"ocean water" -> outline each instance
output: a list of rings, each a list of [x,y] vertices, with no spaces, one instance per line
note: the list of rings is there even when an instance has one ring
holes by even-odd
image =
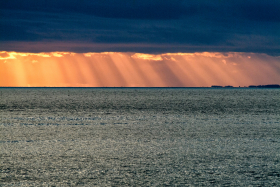
[[[280,182],[280,89],[215,89],[207,88],[203,89],[129,88],[55,88],[1,88],[0,96],[0,186],[160,186],[279,186]]]

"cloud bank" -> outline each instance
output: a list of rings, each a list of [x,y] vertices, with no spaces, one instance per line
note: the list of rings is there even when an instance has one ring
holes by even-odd
[[[124,0],[58,0],[41,1],[25,0],[0,1],[1,18],[0,23],[0,50],[5,51],[32,52],[71,51],[79,53],[112,51],[119,52],[156,53],[201,52],[205,51],[214,52],[243,52],[264,53],[276,56],[280,56],[280,37],[279,33],[280,27],[280,1],[273,0],[269,1],[257,0],[237,0],[233,1],[217,0],[210,1],[206,0]]]

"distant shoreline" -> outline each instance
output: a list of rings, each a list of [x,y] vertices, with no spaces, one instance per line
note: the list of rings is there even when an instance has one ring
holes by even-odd
[[[213,85],[210,87],[0,87],[0,89],[10,88],[29,89],[34,89],[32,88],[39,89],[57,89],[55,88],[62,89],[70,89],[68,88],[75,89],[148,89],[182,89],[186,88],[193,89],[209,88],[214,89],[228,89],[235,88],[233,89],[240,88],[242,89],[247,88],[280,88],[280,85],[276,84],[273,84],[269,85],[254,85],[246,86],[240,87],[242,86],[237,87],[231,86],[225,86]]]

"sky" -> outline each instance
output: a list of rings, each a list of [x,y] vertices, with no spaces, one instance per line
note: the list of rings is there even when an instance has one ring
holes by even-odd
[[[241,86],[247,86],[251,84],[280,84],[280,0],[274,0],[267,1],[261,0],[135,0],[26,0],[0,1],[0,86],[123,86],[210,86],[215,84]],[[44,81],[48,77],[64,77],[60,79]],[[223,66],[233,66],[227,69]],[[149,70],[144,69],[146,64]],[[60,57],[55,55],[60,53]],[[52,68],[52,72],[47,71]]]

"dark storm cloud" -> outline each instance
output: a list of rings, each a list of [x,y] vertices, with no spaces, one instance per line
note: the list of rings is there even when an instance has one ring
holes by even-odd
[[[183,0],[174,0],[170,1],[162,0],[100,0],[58,0],[50,0],[46,1],[42,0],[41,1],[27,0],[23,1],[19,0],[12,0],[1,4],[2,9],[18,10],[35,11],[53,12],[60,13],[79,13],[101,17],[112,18],[140,19],[174,19],[178,18],[183,14],[189,14],[193,13],[192,8],[188,10],[186,7],[181,7]]]
[[[257,3],[252,2],[252,4],[241,4],[240,7],[240,12],[243,17],[252,20],[259,21],[276,22],[280,22],[280,10],[279,12],[280,5],[280,1],[275,1],[271,0],[273,1],[269,1],[255,2]]]
[[[280,55],[280,2],[275,0],[268,1],[252,0],[243,1],[239,0],[232,1],[220,0],[198,0],[194,1],[180,0],[91,0],[81,0],[77,1],[71,0],[44,0],[40,1],[28,0],[11,0],[0,2],[1,19],[0,24],[0,50],[12,50],[13,46],[18,46],[15,42],[70,43],[78,48],[72,48],[77,52],[82,52],[103,50],[147,52],[155,53],[169,52],[213,51],[229,51],[262,52],[276,55]],[[60,45],[55,50],[62,51],[66,49]],[[96,44],[103,46],[113,46],[97,48],[87,46],[97,46]],[[126,43],[133,47],[124,47]],[[41,50],[37,48],[32,51]]]

